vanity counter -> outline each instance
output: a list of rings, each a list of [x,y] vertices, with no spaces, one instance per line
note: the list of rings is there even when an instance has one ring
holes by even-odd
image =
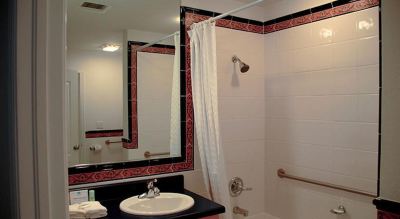
[[[214,215],[220,214],[225,212],[225,207],[194,193],[187,190],[184,190],[183,194],[185,194],[193,198],[195,202],[193,207],[187,210],[178,213],[161,216],[141,216],[133,215],[125,213],[120,210],[119,205],[122,200],[114,200],[104,201],[100,203],[108,209],[108,216],[104,219],[179,219],[190,219],[201,218]]]
[[[127,198],[141,194],[146,191],[148,180],[144,180],[120,183],[105,185],[81,187],[74,189],[70,189],[70,191],[87,190],[93,190],[95,193],[95,197],[108,211],[108,216],[103,219],[179,219],[193,219],[206,217],[223,213],[225,212],[225,207],[199,195],[185,189],[184,183],[184,179],[182,175],[173,176],[162,178],[158,178],[157,186],[161,192],[168,192],[186,194],[194,199],[194,206],[187,210],[177,213],[161,216],[140,216],[128,214],[120,210],[119,206],[121,202]]]

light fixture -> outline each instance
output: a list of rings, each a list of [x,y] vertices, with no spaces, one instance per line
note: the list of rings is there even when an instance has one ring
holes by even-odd
[[[180,16],[178,16],[175,18],[175,22],[180,23]]]
[[[117,51],[120,47],[120,45],[114,44],[105,44],[102,46],[102,50],[108,52],[113,52]]]
[[[331,38],[333,35],[333,30],[331,29],[323,28],[319,31],[321,32],[319,33],[321,37],[327,39],[327,38]]]
[[[368,30],[374,26],[374,23],[372,19],[369,19],[369,21],[367,20],[359,21],[358,24],[358,29],[361,30]]]

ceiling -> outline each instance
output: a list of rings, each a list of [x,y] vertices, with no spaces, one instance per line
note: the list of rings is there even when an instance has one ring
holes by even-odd
[[[181,0],[68,0],[67,19],[67,45],[69,49],[76,48],[88,50],[99,50],[101,46],[106,43],[113,43],[122,44],[124,31],[129,29],[160,33],[157,35],[167,35],[179,30],[179,22],[177,21]],[[253,8],[245,10],[233,15],[263,21],[269,20],[323,4],[332,0],[265,0]],[[232,9],[256,1],[254,0],[182,0],[186,5],[199,8],[206,10],[218,11],[222,13]],[[102,4],[109,6],[105,13],[100,13],[79,7],[85,1]]]
[[[179,22],[176,20],[179,16],[180,0],[125,0],[68,0],[67,17],[67,44],[68,48],[78,48],[88,50],[99,49],[102,44],[109,43],[115,43],[122,44],[124,30],[131,29],[161,33],[167,35],[179,30]],[[81,4],[86,1],[110,6],[103,13],[81,7]]]

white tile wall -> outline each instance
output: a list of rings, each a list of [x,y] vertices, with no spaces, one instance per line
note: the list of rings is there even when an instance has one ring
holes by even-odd
[[[265,218],[265,211],[274,218],[287,219],[337,219],[329,210],[341,204],[345,206],[348,212],[347,219],[363,219],[376,218],[375,210],[371,199],[338,191],[286,180],[279,179],[276,175],[277,168],[284,168],[292,174],[375,192],[376,187],[378,128],[377,120],[378,92],[378,60],[376,55],[378,47],[378,9],[374,8],[270,34],[262,35],[217,27],[217,42],[219,109],[223,147],[229,179],[235,176],[242,177],[246,185],[254,190],[232,199],[234,204],[247,209],[254,218]],[[197,150],[195,156],[195,170],[184,173],[186,187],[200,194],[207,196],[203,182]],[[237,55],[250,66],[250,71],[245,74],[240,73],[231,60],[232,55]],[[357,29],[360,21],[364,21],[362,30]],[[365,21],[369,26],[368,30],[365,26]]]
[[[264,151],[265,141],[265,123],[264,68],[264,53],[262,45],[264,44],[264,35],[222,28],[217,28],[217,60],[218,68],[219,108],[222,142],[228,175],[228,180],[236,176],[241,177],[244,181],[245,185],[254,189],[252,191],[244,192],[238,197],[232,199],[233,205],[237,205],[250,211],[250,215],[256,215],[265,212],[264,190],[265,186],[264,177],[264,167],[265,155]],[[239,71],[238,66],[231,61],[232,55],[236,55],[246,63],[250,65],[250,70],[244,74]],[[240,218],[240,216],[235,216],[235,218]]]
[[[284,168],[292,174],[360,189],[371,192],[376,192],[378,148],[379,64],[379,12],[377,7],[265,35],[265,159],[265,176],[266,186],[265,190],[266,212],[282,219],[301,219],[308,218],[323,219],[337,218],[328,211],[342,203],[349,212],[346,218],[353,219],[362,219],[377,218],[371,199],[337,191],[292,181],[279,179],[276,175],[277,168]]]
[[[136,150],[129,150],[127,158],[130,160],[142,160],[144,152],[149,150],[149,148],[143,145],[151,145],[152,153],[161,153],[170,151],[169,145],[164,143],[169,141],[170,137],[171,91],[174,56],[168,55],[152,53],[138,53],[138,72],[137,76],[139,93],[138,91],[137,98],[139,103],[137,109],[138,116],[139,148]]]

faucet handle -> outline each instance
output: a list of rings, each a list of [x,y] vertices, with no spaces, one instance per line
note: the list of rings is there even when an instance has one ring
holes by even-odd
[[[155,196],[159,196],[160,194],[160,189],[157,188],[157,187],[154,187],[153,191],[154,189],[154,194]]]
[[[252,189],[253,188],[245,187],[242,179],[238,177],[235,177],[230,181],[229,186],[230,194],[232,197],[236,197],[240,195],[243,191],[251,191]]]
[[[243,191],[252,191],[253,189],[254,188],[241,186],[240,189]]]
[[[151,179],[153,180],[149,180],[147,183],[147,188],[149,189],[153,189],[154,187],[154,185],[157,181],[157,179]]]
[[[156,178],[148,180],[148,183],[153,183],[157,182],[157,179]]]

